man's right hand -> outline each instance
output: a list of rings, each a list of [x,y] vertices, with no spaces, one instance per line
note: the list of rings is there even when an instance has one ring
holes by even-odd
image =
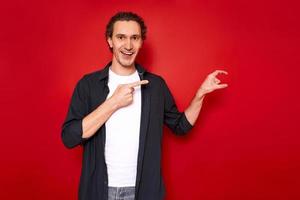
[[[118,108],[124,107],[130,105],[133,101],[134,86],[135,87],[140,86],[146,84],[150,83],[149,82],[148,80],[141,80],[143,81],[139,81],[127,84],[122,84],[118,85],[111,98],[116,104]]]

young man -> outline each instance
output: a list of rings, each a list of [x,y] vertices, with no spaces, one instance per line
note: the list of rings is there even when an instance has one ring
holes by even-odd
[[[164,184],[162,180],[160,167],[161,149],[161,141],[164,123],[176,134],[184,134],[192,128],[199,114],[205,95],[217,89],[225,88],[228,84],[220,84],[220,80],[215,77],[220,73],[228,74],[221,69],[209,74],[196,93],[188,108],[183,112],[178,111],[172,95],[162,77],[148,72],[140,65],[134,62],[146,36],[146,27],[142,18],[132,12],[120,12],[111,18],[107,26],[106,35],[107,41],[112,53],[112,61],[101,70],[85,75],[77,84],[74,91],[67,116],[62,128],[62,139],[65,146],[71,148],[79,145],[83,145],[83,158],[78,197],[82,200],[159,200],[164,198]]]

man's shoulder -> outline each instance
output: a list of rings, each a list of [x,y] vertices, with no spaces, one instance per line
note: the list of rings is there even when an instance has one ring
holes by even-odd
[[[84,74],[79,81],[82,82],[93,82],[99,80],[100,80],[100,79],[103,74],[104,67],[103,69],[97,70],[90,72]]]
[[[94,71],[84,74],[83,77],[85,79],[90,80],[99,79],[100,75],[103,73],[103,69],[98,70]]]

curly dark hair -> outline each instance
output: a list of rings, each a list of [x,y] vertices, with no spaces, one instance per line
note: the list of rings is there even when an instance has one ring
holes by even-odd
[[[144,41],[146,38],[147,27],[146,26],[143,19],[135,13],[131,12],[122,12],[124,11],[116,13],[114,16],[113,15],[106,26],[106,30],[105,35],[106,39],[111,38],[113,33],[113,27],[115,23],[115,22],[120,21],[133,21],[137,22],[140,26],[141,30],[141,36]]]

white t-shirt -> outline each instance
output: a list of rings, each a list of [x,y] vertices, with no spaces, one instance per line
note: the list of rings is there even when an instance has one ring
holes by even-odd
[[[141,89],[140,86],[134,88],[133,103],[125,107],[123,107],[114,112],[110,118],[106,122],[106,134],[105,157],[108,173],[108,185],[116,187],[135,186],[137,167],[137,162],[139,143],[140,124],[141,112]],[[122,76],[115,73],[109,68],[109,75],[108,86],[110,91],[107,97],[108,98],[112,95],[119,84],[125,84],[140,81],[140,78],[136,70],[133,74],[126,76]]]

